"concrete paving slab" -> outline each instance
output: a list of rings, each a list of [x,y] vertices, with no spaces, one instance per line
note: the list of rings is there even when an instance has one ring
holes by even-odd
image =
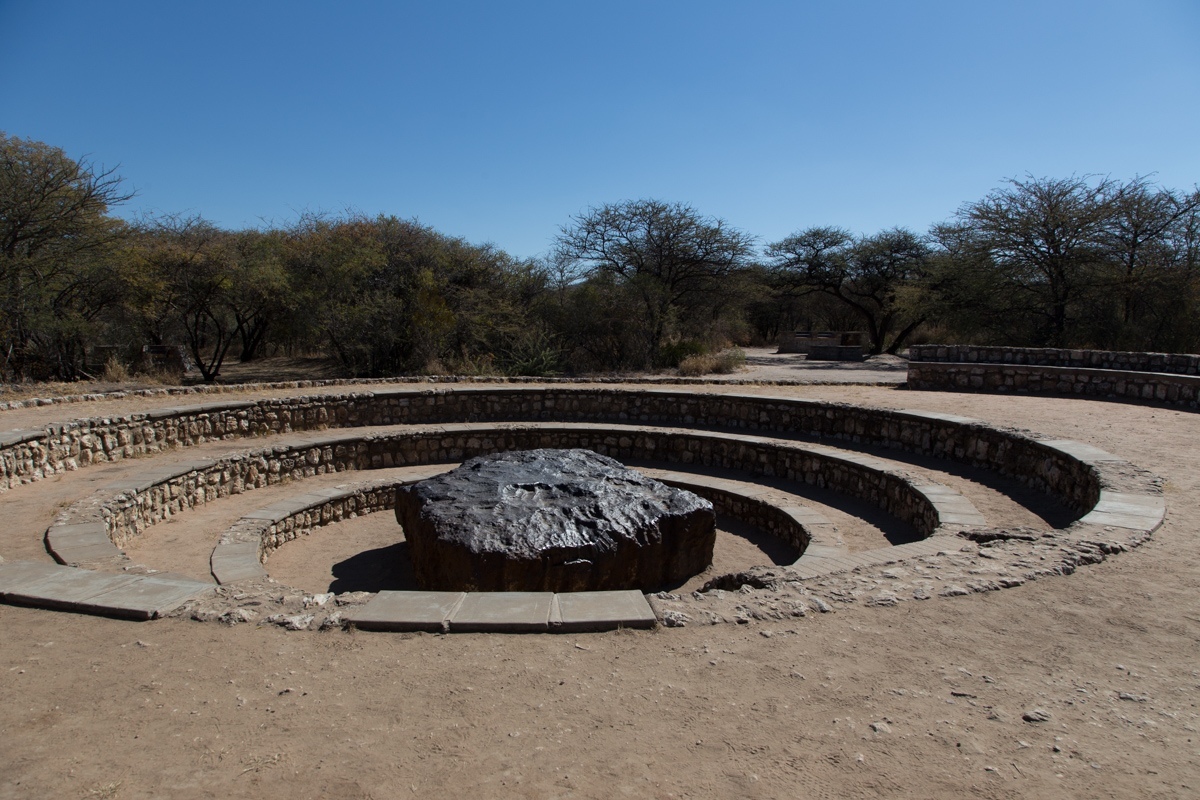
[[[819,525],[831,524],[828,519],[821,514],[809,508],[798,506],[783,506],[778,509],[786,514],[794,520],[804,525],[814,524]]]
[[[1099,500],[1093,510],[1098,511],[1111,511],[1151,515],[1161,515],[1165,510],[1165,501],[1163,497],[1158,495],[1137,495],[1133,494],[1102,491]]]
[[[904,556],[933,555],[940,551],[958,549],[967,543],[957,539],[951,541],[942,537],[932,537],[920,541],[897,545],[895,549]]]
[[[791,571],[798,578],[802,580],[818,578],[828,573],[823,565],[824,559],[814,559],[810,561],[806,561],[803,559],[790,567]]]
[[[137,580],[139,576],[98,572],[70,567],[59,567],[56,571],[36,580],[28,581],[21,586],[4,594],[7,601],[44,608],[71,610],[85,610],[85,603],[97,595],[119,588]]]
[[[111,543],[107,533],[107,528],[103,522],[86,522],[82,523],[57,524],[49,527],[46,534],[47,539],[51,539],[65,543],[94,544],[107,542]]]
[[[0,598],[5,598],[9,593],[21,591],[31,584],[34,584],[57,574],[65,568],[59,565],[42,562],[24,561],[0,563]]]
[[[60,563],[71,566],[78,566],[86,563],[113,560],[125,560],[125,554],[112,543],[103,544],[76,546],[55,549],[52,554]]]
[[[35,441],[39,440],[45,437],[44,431],[38,430],[16,430],[10,431],[0,432],[0,447],[9,447],[17,444]]]
[[[227,584],[266,577],[267,573],[259,558],[260,544],[256,542],[219,543],[214,549],[210,559],[210,566],[212,574],[219,584]]]
[[[242,519],[268,520],[273,521],[280,520],[293,515],[301,513],[324,504],[325,499],[306,495],[298,495],[275,502],[268,506],[243,515]]]
[[[217,459],[211,458],[195,458],[176,462],[172,467],[174,472],[178,475],[185,475],[195,471],[199,471],[207,469],[216,463]]]
[[[277,509],[273,506],[256,510],[242,515],[241,519],[246,520],[263,521],[272,522],[290,515],[290,510]]]
[[[563,593],[556,595],[559,619],[552,630],[563,632],[587,632],[613,630],[619,628],[652,628],[657,620],[644,595],[636,590]]]
[[[897,412],[906,415],[940,421],[944,421],[959,424],[979,424],[980,420],[973,418],[946,413],[909,409],[904,409]]]
[[[413,631],[444,632],[447,627],[447,622],[459,607],[467,595],[460,592],[414,591],[381,591],[363,607],[347,617],[355,626],[364,630],[385,631]]]
[[[966,498],[960,495],[944,495],[931,498],[935,506],[939,511],[943,510],[949,513],[964,513],[979,514],[975,506]]]
[[[968,513],[948,512],[938,508],[939,524],[943,526],[949,525],[952,526],[986,526],[986,519],[981,514],[975,513]]]
[[[256,401],[216,401],[197,405],[184,410],[191,412],[200,413],[210,413],[214,411],[229,410],[238,410],[252,407],[256,405]]]
[[[932,497],[946,498],[955,497],[962,497],[961,493],[957,490],[949,486],[942,484],[922,484],[913,486],[926,495]]]
[[[109,493],[132,492],[142,492],[156,481],[150,480],[149,482],[143,475],[135,475],[121,478],[105,484],[101,490]]]
[[[328,502],[333,498],[324,494],[316,492],[307,492],[297,495],[292,498],[296,506],[308,508],[320,506]]]
[[[152,470],[142,473],[140,477],[150,484],[166,483],[175,478],[186,475],[191,470],[175,465],[171,466]]]
[[[79,610],[97,614],[139,620],[155,619],[169,613],[190,600],[215,591],[215,585],[200,582],[157,576],[146,576],[97,594],[79,603]]]
[[[341,487],[331,487],[329,488],[320,488],[311,490],[305,493],[307,496],[313,496],[327,500],[336,499],[353,494],[356,489]]]
[[[853,569],[857,564],[850,560],[851,554],[845,553],[837,555],[815,556],[802,556],[793,566],[817,570],[821,574],[829,574],[846,571]]]
[[[1133,514],[1116,512],[1094,511],[1082,517],[1079,521],[1086,524],[1117,527],[1135,530],[1152,530],[1158,527],[1162,520],[1162,516],[1149,516],[1142,514]]]
[[[462,603],[450,619],[449,625],[451,632],[544,632],[548,630],[550,613],[554,594],[549,592],[480,592],[467,594]]]
[[[1107,462],[1123,462],[1123,459],[1094,446],[1072,440],[1039,440],[1040,444],[1059,450],[1088,464]]]
[[[810,544],[805,550],[802,558],[836,558],[849,555],[848,549],[844,547]]]

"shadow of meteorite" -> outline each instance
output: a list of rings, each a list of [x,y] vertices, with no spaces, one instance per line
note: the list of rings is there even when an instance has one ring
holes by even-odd
[[[402,541],[395,544],[362,552],[333,565],[332,572],[334,578],[327,591],[338,593],[360,591],[370,592],[414,590],[418,589],[406,541]]]

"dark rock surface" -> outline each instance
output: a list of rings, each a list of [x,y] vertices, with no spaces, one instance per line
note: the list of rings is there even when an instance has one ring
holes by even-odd
[[[671,488],[592,451],[543,449],[495,454],[472,459],[446,474],[397,490],[396,515],[405,532],[418,584],[426,590],[526,591],[651,590],[688,578],[711,565],[715,536],[715,515],[711,503],[689,492]]]

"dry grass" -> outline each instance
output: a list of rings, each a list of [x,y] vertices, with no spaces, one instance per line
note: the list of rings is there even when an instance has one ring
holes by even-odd
[[[737,346],[717,353],[690,356],[681,361],[679,368],[679,376],[694,377],[710,374],[728,374],[736,372],[745,367],[746,363],[745,353]]]

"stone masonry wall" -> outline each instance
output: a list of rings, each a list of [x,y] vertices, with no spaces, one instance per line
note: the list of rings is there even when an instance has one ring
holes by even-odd
[[[457,431],[422,431],[325,442],[315,446],[273,447],[220,459],[207,466],[167,478],[141,490],[121,493],[98,509],[114,543],[121,548],[149,526],[209,500],[311,475],[352,470],[457,462],[490,452],[548,447],[585,448],[625,461],[645,461],[708,465],[792,480],[841,492],[878,506],[926,536],[939,524],[932,503],[899,474],[875,470],[853,462],[781,444],[648,430],[609,431],[604,429],[539,427]]]
[[[1006,364],[1080,368],[1087,369],[1166,373],[1184,375],[1200,375],[1200,355],[1139,352],[959,345],[917,345],[909,349],[909,362],[940,362]]]
[[[909,388],[918,390],[1016,393],[1040,393],[1087,396],[1145,402],[1158,402],[1189,408],[1200,408],[1200,376],[1161,373],[1031,365],[977,363],[910,362],[907,381]]]
[[[357,487],[346,493],[275,520],[240,519],[226,535],[233,540],[259,542],[261,559],[265,559],[274,550],[286,543],[323,526],[364,515],[394,509],[397,483]],[[732,517],[770,534],[796,548],[798,558],[811,538],[801,524],[780,508],[762,500],[725,491],[716,487],[689,485],[688,489],[712,502],[718,513]]]
[[[995,470],[1056,496],[1081,512],[1093,506],[1099,497],[1099,479],[1087,464],[1022,434],[947,415],[875,409],[834,403],[761,396],[698,394],[655,389],[639,390],[551,387],[524,388],[477,387],[448,390],[396,390],[373,393],[313,396],[211,404],[112,418],[97,418],[53,425],[41,431],[0,435],[0,490],[90,464],[214,440],[299,431],[381,425],[468,422],[608,422],[759,431],[767,435],[826,438],[941,457]]]

